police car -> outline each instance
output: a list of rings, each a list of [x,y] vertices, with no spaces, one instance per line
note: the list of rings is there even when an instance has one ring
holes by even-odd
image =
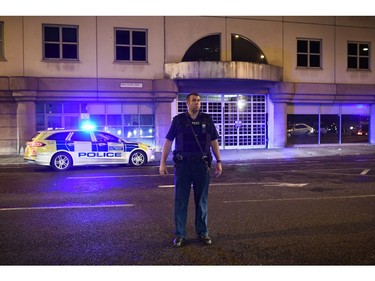
[[[126,141],[110,133],[104,131],[68,130],[44,130],[36,133],[31,140],[27,142],[23,158],[27,161],[46,166],[50,166],[57,171],[67,171],[71,166],[94,165],[119,164],[128,164],[132,166],[140,166],[155,160],[154,149],[150,146],[146,144]]]

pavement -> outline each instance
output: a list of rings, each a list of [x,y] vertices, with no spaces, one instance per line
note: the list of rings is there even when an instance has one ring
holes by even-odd
[[[343,145],[306,146],[266,149],[243,149],[221,150],[221,155],[223,162],[242,161],[240,162],[264,159],[290,159],[308,157],[342,156],[349,155],[364,155],[375,154],[375,145],[365,144],[341,144]],[[27,164],[21,155],[0,155],[0,165],[22,165]],[[156,152],[156,164],[160,161],[161,152]],[[168,159],[171,160],[172,152]]]

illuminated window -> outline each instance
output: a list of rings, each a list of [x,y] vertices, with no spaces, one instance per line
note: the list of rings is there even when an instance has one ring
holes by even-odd
[[[348,69],[367,70],[371,69],[370,68],[370,45],[369,43],[349,42],[348,43],[347,48],[348,52],[347,65]]]
[[[131,139],[134,138],[153,138],[154,136],[154,115],[150,114],[124,114],[124,134],[125,138]]]
[[[205,93],[201,95],[201,111],[208,113],[211,117],[220,136],[218,140],[220,146],[224,148],[262,148],[266,147],[267,137],[267,116],[266,95],[221,94]],[[182,113],[187,111],[186,100],[187,93],[182,93],[178,95],[178,113]]]
[[[78,60],[78,27],[76,26],[45,25],[43,25],[43,59],[48,60]]]
[[[246,38],[237,34],[232,34],[231,39],[232,57],[232,61],[240,61],[257,63],[262,64],[268,64],[268,62],[265,56],[261,50],[256,45]]]
[[[369,143],[369,127],[370,115],[369,117],[370,108],[368,105],[354,104],[335,105],[331,104],[311,105],[288,105],[287,125],[287,145],[305,144],[352,143]]]
[[[115,61],[136,62],[147,62],[147,30],[141,30],[123,29],[115,28]]]
[[[220,35],[220,34],[207,36],[195,42],[187,51],[184,56],[182,60],[183,62],[194,61],[220,61]]]
[[[104,114],[90,114],[90,121],[95,124],[98,128],[104,128],[106,125],[106,115]]]
[[[311,39],[297,39],[297,67],[319,68],[321,67],[321,40]]]
[[[2,22],[0,22],[0,60],[4,60],[5,59],[4,50],[4,23]]]
[[[38,103],[36,105],[36,124],[37,130],[44,130],[48,128],[54,129],[58,128],[71,129],[77,129],[89,126],[93,126],[98,130],[107,131],[119,137],[130,139],[134,141],[142,141],[154,145],[155,131],[155,120],[153,104],[149,103],[137,104],[139,103],[126,103],[122,104],[112,103],[105,104],[93,103],[89,104],[83,103],[78,103],[70,102],[71,103],[46,102]]]
[[[85,103],[79,103],[71,102],[67,103],[49,102],[41,103],[37,102],[36,105],[36,126],[37,130],[44,130],[48,128],[54,128],[75,129],[79,128],[81,119],[81,114],[87,112]]]

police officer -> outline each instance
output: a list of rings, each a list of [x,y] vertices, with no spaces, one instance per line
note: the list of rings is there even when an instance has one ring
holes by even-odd
[[[207,114],[200,112],[201,104],[200,94],[192,93],[187,96],[186,101],[188,112],[182,113],[174,117],[163,146],[159,170],[160,175],[167,175],[166,160],[171,150],[173,141],[176,139],[174,155],[173,159],[175,163],[175,173],[174,177],[175,185],[175,205],[174,209],[175,223],[175,238],[173,242],[174,246],[179,247],[184,244],[186,236],[186,229],[187,213],[191,187],[193,185],[195,206],[195,229],[199,239],[204,245],[211,245],[212,241],[208,234],[207,219],[207,204],[208,188],[210,181],[210,169],[212,158],[211,149],[216,159],[215,176],[218,177],[222,172],[222,167],[218,139],[218,134],[211,117]]]

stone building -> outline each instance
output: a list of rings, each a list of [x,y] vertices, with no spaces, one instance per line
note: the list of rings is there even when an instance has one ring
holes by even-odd
[[[305,17],[287,16],[251,16],[247,17],[221,16],[61,16],[57,17],[37,16],[0,16],[0,154],[22,153],[26,141],[38,130],[50,128],[78,128],[83,121],[93,121],[99,129],[106,130],[128,139],[139,140],[156,146],[159,151],[173,116],[185,109],[185,95],[194,91],[202,94],[202,109],[212,115],[220,135],[221,149],[277,148],[295,145],[323,145],[328,144],[375,143],[375,75],[371,68],[374,63],[371,46],[375,43],[375,17],[357,16],[309,16]]]

